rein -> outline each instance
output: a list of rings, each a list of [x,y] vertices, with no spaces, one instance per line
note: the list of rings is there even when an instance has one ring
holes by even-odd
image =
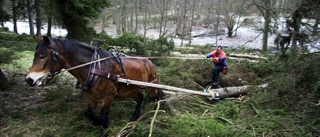
[[[97,60],[86,63],[76,66],[66,69],[65,69],[61,71],[55,72],[55,74],[58,74],[63,72],[72,70],[82,67],[92,64],[98,62],[112,58],[114,56],[111,56],[103,58]]]

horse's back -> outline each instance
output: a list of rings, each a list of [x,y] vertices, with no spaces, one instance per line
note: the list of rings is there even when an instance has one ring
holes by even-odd
[[[125,58],[124,59],[124,64],[126,72],[125,73],[125,78],[137,80],[147,82],[153,81],[152,80],[157,78],[156,70],[153,64],[149,59],[140,57],[139,58],[131,57],[133,58],[127,57]]]

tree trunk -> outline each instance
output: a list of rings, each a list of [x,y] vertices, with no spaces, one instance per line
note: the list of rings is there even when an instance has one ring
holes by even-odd
[[[164,19],[165,10],[166,0],[163,0],[162,2],[161,9],[162,9],[160,14],[161,16],[160,20],[159,35],[159,39],[161,37],[162,33],[162,31]]]
[[[169,11],[168,5],[169,7],[169,2],[166,2],[165,9],[165,19],[163,29],[164,33],[166,30],[167,23],[168,19],[167,21],[168,13],[168,9]]]
[[[128,9],[130,13],[130,19],[128,20],[131,20],[127,22],[130,22],[128,24],[128,28],[130,33],[133,33],[134,29],[133,30],[134,26],[134,13],[135,7],[132,7],[131,5],[130,9]]]
[[[190,33],[189,38],[190,36],[189,40],[189,44],[191,44],[192,38],[192,29],[194,18],[195,7],[196,3],[195,5],[196,0],[193,0],[192,8],[191,15],[190,28],[190,29],[189,33],[190,31],[189,35]]]
[[[34,30],[33,16],[32,11],[31,4],[31,0],[27,0],[27,10],[29,22],[30,31],[30,35],[35,35]]]
[[[150,13],[149,6],[149,0],[146,0],[146,2],[144,6],[143,6],[145,10],[144,13],[143,25],[144,31],[143,36],[146,37],[147,28],[148,18],[149,20],[148,14],[150,14],[149,11]]]
[[[121,30],[122,34],[127,32],[127,24],[126,26],[127,20],[127,15],[126,6],[127,0],[124,0],[121,6],[122,7],[121,12],[122,13],[121,16],[122,19],[121,20],[122,27]]]
[[[42,24],[41,15],[41,0],[35,0],[34,6],[35,4],[36,18],[36,26],[37,30],[36,34],[37,36],[41,36],[41,28]]]
[[[320,16],[317,20],[316,18],[315,24],[313,26],[313,30],[312,35],[315,36],[318,34],[318,26],[320,22]]]
[[[298,9],[296,10],[295,11],[292,16],[292,25],[294,26],[292,26],[294,30],[290,33],[293,33],[292,37],[291,52],[292,56],[296,56],[297,52],[297,40],[298,42],[297,34],[301,33],[300,32],[300,28],[302,16],[300,12],[302,12]]]
[[[47,34],[48,37],[51,37],[51,33],[52,23],[52,16],[48,15],[48,19],[47,22],[48,20]]]
[[[248,90],[253,86],[240,86],[238,87],[230,87],[215,89],[210,89],[209,92],[212,96],[213,98],[217,98],[222,99],[230,97],[237,97],[242,95],[247,94]],[[265,89],[268,85],[269,84],[263,84],[258,86],[261,90]]]
[[[221,2],[221,0],[219,0],[218,5],[217,16],[218,14],[216,29],[215,27],[216,31],[216,42],[215,43],[217,47],[218,45],[219,38],[218,40],[219,35],[218,34],[219,32],[220,18]]]
[[[186,34],[185,29],[186,29],[186,25],[187,11],[187,4],[188,4],[185,0],[184,2],[184,7],[182,13],[182,30],[181,34],[182,32],[181,37],[181,42],[180,46],[183,46],[183,42],[185,38]]]
[[[135,7],[135,24],[134,33],[137,33],[139,28],[139,20],[138,16],[139,10],[141,8],[137,8],[140,7],[139,2],[139,0],[136,0],[135,5],[136,9]]]
[[[270,31],[269,24],[270,26],[271,18],[270,20],[271,16],[270,18],[271,14],[270,16],[271,12],[270,14],[271,8],[271,2],[268,0],[266,0],[265,3],[266,8],[264,17],[265,21],[264,24],[263,39],[262,52],[267,52],[268,42],[268,34]]]
[[[0,91],[6,90],[9,86],[9,83],[2,71],[0,68]]]
[[[12,15],[14,27],[13,25],[14,29],[13,27],[15,33],[18,33],[17,24],[17,11],[16,0],[12,0]]]

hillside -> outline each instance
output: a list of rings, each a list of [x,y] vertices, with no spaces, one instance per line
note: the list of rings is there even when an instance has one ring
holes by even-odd
[[[32,62],[35,43],[31,36],[25,35],[16,35],[12,33],[1,31],[1,68],[5,73],[11,84],[8,90],[0,91],[0,136],[98,136],[105,133],[111,136],[123,135],[136,136],[146,136],[150,134],[155,137],[172,136],[233,136],[320,136],[319,102],[320,92],[319,73],[318,69],[320,65],[317,61],[320,57],[317,53],[295,59],[285,58],[278,62],[279,55],[267,55],[268,59],[257,62],[227,59],[231,69],[227,75],[221,75],[224,87],[246,85],[258,85],[262,83],[267,83],[271,86],[262,91],[257,88],[251,88],[247,95],[217,101],[208,99],[202,96],[183,94],[172,96],[168,95],[156,114],[153,108],[157,103],[153,102],[147,103],[143,110],[141,120],[134,124],[128,121],[133,111],[135,102],[131,100],[117,101],[112,107],[110,126],[106,131],[99,126],[94,126],[84,115],[86,108],[86,100],[82,91],[74,88],[75,79],[67,73],[63,73],[47,86],[33,88],[28,86],[24,81],[26,73]],[[150,59],[155,64],[160,77],[160,83],[173,86],[197,90],[203,90],[210,81],[210,77],[212,65],[211,61],[207,60],[154,59]],[[188,53],[210,51],[212,47],[203,46],[202,48],[186,49]],[[234,50],[230,49],[226,52],[252,53],[254,50]]]

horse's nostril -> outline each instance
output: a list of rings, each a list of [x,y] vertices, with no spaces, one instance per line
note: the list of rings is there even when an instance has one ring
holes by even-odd
[[[26,82],[31,86],[33,85],[33,79],[29,78],[26,78]]]

